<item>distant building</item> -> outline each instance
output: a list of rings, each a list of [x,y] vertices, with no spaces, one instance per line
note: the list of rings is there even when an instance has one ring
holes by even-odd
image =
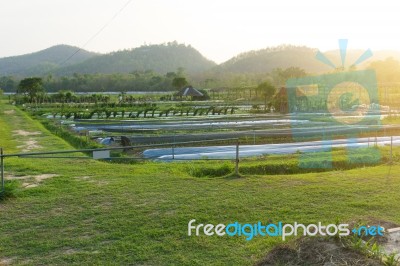
[[[192,100],[198,99],[204,97],[204,94],[199,91],[191,86],[187,86],[180,90],[176,95],[182,99],[183,97],[188,98],[189,98]]]

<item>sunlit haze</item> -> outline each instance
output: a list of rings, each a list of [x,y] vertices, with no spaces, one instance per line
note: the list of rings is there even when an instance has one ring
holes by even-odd
[[[67,44],[81,47],[88,43],[84,48],[91,51],[105,53],[117,50],[132,48],[147,44],[156,44],[173,41],[190,44],[208,58],[220,63],[242,52],[284,44],[304,45],[324,50],[337,49],[337,38],[349,38],[349,48],[380,50],[400,48],[399,28],[400,22],[400,1],[346,1],[342,0],[328,1],[260,1],[254,0],[242,1],[212,0],[195,1],[173,0],[168,1],[154,0],[132,0],[127,6],[128,0],[84,0],[37,0],[33,1],[23,0],[2,0],[0,22],[1,31],[0,57],[10,56],[34,52],[58,44]],[[97,36],[87,43],[107,22],[111,22]],[[110,21],[118,12],[118,15]]]

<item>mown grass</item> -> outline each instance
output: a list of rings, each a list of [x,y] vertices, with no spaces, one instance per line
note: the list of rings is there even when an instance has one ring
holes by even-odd
[[[291,175],[245,175],[241,178],[198,178],[190,175],[188,167],[200,168],[209,166],[210,162],[161,163],[146,162],[131,164],[113,164],[91,160],[6,158],[6,174],[21,175],[56,174],[60,176],[42,181],[38,187],[25,189],[21,185],[14,191],[15,196],[0,202],[0,261],[10,261],[15,264],[47,265],[51,264],[92,265],[96,264],[119,265],[135,264],[160,265],[251,265],[258,261],[281,240],[277,238],[256,237],[249,242],[243,237],[187,237],[187,222],[195,218],[198,223],[215,223],[274,221],[310,223],[315,222],[332,223],[338,219],[343,222],[372,217],[400,223],[400,193],[399,165],[392,165],[390,174],[388,165],[349,170]],[[0,104],[0,146],[4,147],[6,153],[19,152],[18,147],[27,137],[13,135],[13,130],[40,131],[41,135],[33,136],[42,147],[37,150],[60,150],[73,148],[62,139],[51,134],[38,122],[33,120],[19,110],[10,115],[4,114],[5,110],[15,110],[12,106]]]

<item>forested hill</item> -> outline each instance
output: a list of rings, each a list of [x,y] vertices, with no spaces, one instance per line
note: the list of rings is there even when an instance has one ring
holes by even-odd
[[[53,72],[58,76],[72,75],[74,73],[86,74],[99,73],[103,73],[107,74],[114,73],[130,73],[151,70],[163,75],[168,72],[172,72],[179,68],[183,68],[186,73],[190,74],[202,72],[211,68],[217,65],[212,61],[208,60],[195,49],[190,46],[173,42],[172,43],[157,45],[148,45],[133,49],[114,52],[89,59],[82,63],[61,68]]]
[[[324,70],[324,65],[314,59],[317,49],[287,45],[281,45],[283,46],[274,47],[242,53],[235,57],[218,66],[218,70],[222,72],[243,73],[269,73],[275,68],[299,67],[309,72],[314,72]]]
[[[44,75],[60,67],[63,63],[67,66],[68,65],[80,63],[90,58],[99,55],[95,53],[86,51],[73,46],[65,45],[57,45],[41,51],[24,55],[0,58],[0,76],[25,76]],[[65,60],[69,58],[69,61]]]
[[[305,70],[308,73],[320,73],[332,70],[330,67],[322,63],[315,58],[318,49],[302,46],[283,45],[254,51],[244,52],[220,65],[214,70],[220,73],[243,73],[241,74],[251,73],[255,74],[262,73],[269,73],[276,68],[281,68],[298,67]],[[373,53],[373,56],[364,63],[357,67],[361,69],[369,65],[372,61],[385,59],[392,56],[395,60],[400,58],[400,53],[395,51],[378,51]],[[345,66],[348,67],[353,64],[363,54],[364,50],[348,50],[345,61]],[[333,63],[339,68],[341,65],[340,50],[333,50],[322,53]]]
[[[172,80],[178,76],[185,76],[190,84],[201,87],[223,87],[254,86],[267,79],[276,79],[276,74],[289,69],[311,74],[326,73],[333,70],[315,58],[318,49],[302,46],[284,45],[243,53],[219,65],[207,59],[195,49],[189,45],[180,44],[176,42],[171,42],[166,44],[152,45],[146,45],[133,49],[118,51],[107,54],[97,54],[66,45],[58,45],[39,52],[21,56],[17,56],[0,59],[0,89],[10,92],[15,91],[17,85],[22,78],[30,76],[36,76],[43,77],[48,88],[52,90],[65,89],[80,91],[98,90],[102,89],[110,91],[121,90],[165,90],[174,89],[171,84]],[[398,80],[400,52],[396,51],[375,51],[370,59],[359,65],[356,69],[363,69],[375,62],[374,67],[379,73],[378,77],[380,81],[390,82]],[[346,67],[350,66],[363,54],[364,50],[348,50],[346,58]],[[341,66],[340,52],[336,49],[322,53],[337,66]],[[393,60],[385,60],[391,56]]]
[[[4,58],[0,58],[0,76],[17,76],[21,77],[32,76],[45,76],[50,74],[57,76],[71,76],[76,73],[81,74],[92,74],[96,73],[103,74],[141,72],[150,70],[162,74],[175,71],[179,68],[183,68],[188,74],[198,73],[209,69],[217,65],[212,61],[208,60],[195,49],[189,45],[179,44],[175,41],[167,44],[153,45],[147,45],[132,49],[119,51],[103,55],[90,52],[72,46],[64,45],[54,46],[44,50],[35,53],[24,55]]]

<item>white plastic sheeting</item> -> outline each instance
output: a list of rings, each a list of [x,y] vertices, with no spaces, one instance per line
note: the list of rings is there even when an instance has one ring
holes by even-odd
[[[269,154],[291,154],[298,151],[305,152],[320,151],[329,147],[338,147],[359,148],[371,146],[375,145],[375,141],[375,137],[366,138],[344,139],[325,141],[315,141],[277,144],[253,145],[241,145],[239,148],[239,157],[246,157],[259,156]],[[175,159],[199,159],[203,158],[214,159],[234,159],[236,155],[236,145],[231,145],[229,146],[217,146],[195,147],[174,148],[173,152]],[[159,160],[172,160],[172,148],[163,148],[161,149],[148,149],[143,152],[144,157]],[[376,144],[380,146],[390,145],[391,141],[390,137],[378,137],[376,140]],[[400,136],[393,136],[393,146],[400,146]]]

